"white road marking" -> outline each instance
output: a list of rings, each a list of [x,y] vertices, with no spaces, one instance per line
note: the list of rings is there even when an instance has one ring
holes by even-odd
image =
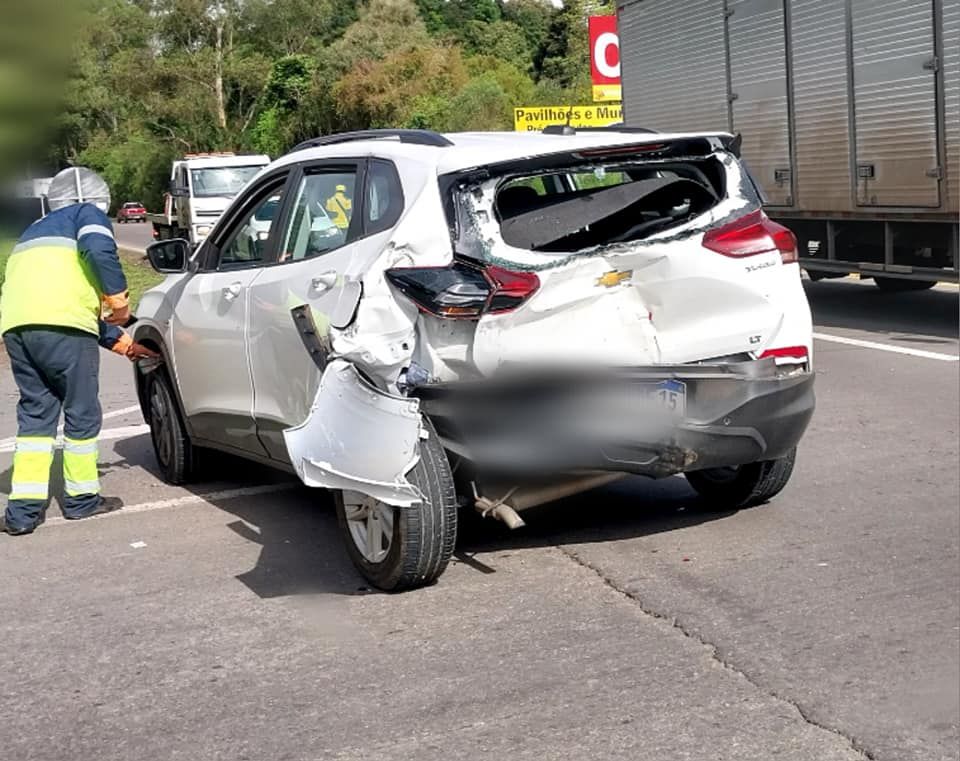
[[[104,441],[129,438],[149,432],[149,426],[145,424],[122,426],[114,428],[102,429],[98,437],[98,441]],[[11,438],[0,441],[0,453],[12,453],[15,449],[15,438]],[[55,443],[55,448],[62,448],[63,444],[63,437],[59,436]]]
[[[135,412],[140,412],[141,410],[140,405],[133,405],[131,406],[107,412],[102,415],[103,420],[122,416]]]
[[[960,362],[960,356],[911,348],[864,340],[819,333],[814,332],[813,337],[817,340],[888,352],[928,359],[951,362]]]
[[[202,494],[189,494],[179,497],[125,506],[118,510],[96,517],[96,519],[112,518],[126,515],[143,513],[178,507],[266,494],[271,494],[291,490],[300,486],[300,482],[289,482],[245,487],[241,487]],[[60,516],[49,518],[45,523],[45,526],[73,523]]]
[[[102,430],[99,439],[104,440],[122,438],[139,434],[149,430],[148,426],[130,426],[122,428]],[[101,416],[104,420],[127,415],[136,412],[140,412],[140,405],[133,405],[128,407],[106,412]],[[15,441],[15,437],[9,437],[4,439],[0,439],[0,453],[6,453],[14,451],[13,446]],[[134,432],[129,432],[122,435],[107,435],[109,431],[133,430],[134,428],[139,429]],[[56,446],[62,446],[62,437],[64,428],[61,424],[58,429],[58,438]]]

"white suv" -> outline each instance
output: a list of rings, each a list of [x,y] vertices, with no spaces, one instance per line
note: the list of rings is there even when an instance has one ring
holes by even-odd
[[[812,330],[792,233],[766,218],[754,184],[738,158],[739,140],[726,134],[661,134],[643,130],[579,130],[552,127],[543,134],[491,133],[442,135],[416,130],[379,130],[328,136],[305,143],[265,168],[237,197],[205,242],[192,254],[185,241],[159,241],[147,251],[153,266],[170,276],[141,300],[134,338],[163,352],[163,367],[137,375],[140,396],[163,474],[175,484],[194,475],[197,448],[212,447],[295,472],[306,484],[333,490],[350,554],[362,574],[380,589],[397,590],[430,583],[442,572],[454,548],[458,508],[476,509],[517,528],[521,510],[631,474],[663,477],[683,473],[708,507],[735,508],[768,500],[784,487],[792,472],[797,444],[813,413]]]

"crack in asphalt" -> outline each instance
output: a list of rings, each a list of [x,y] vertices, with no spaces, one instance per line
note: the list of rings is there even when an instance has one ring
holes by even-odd
[[[772,698],[793,708],[805,723],[840,738],[848,744],[852,750],[868,761],[878,761],[877,757],[870,751],[865,748],[854,738],[840,730],[821,723],[812,717],[808,713],[799,703],[768,688],[723,657],[719,647],[689,629],[676,616],[668,616],[646,607],[638,595],[620,586],[600,568],[582,557],[572,548],[554,545],[556,549],[579,566],[594,573],[604,584],[637,605],[643,614],[664,622],[688,638],[707,648],[712,658],[724,668],[743,678],[752,686]]]

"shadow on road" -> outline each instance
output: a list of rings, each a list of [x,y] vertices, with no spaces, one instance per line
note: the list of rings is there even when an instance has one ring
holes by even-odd
[[[235,519],[225,525],[232,533],[261,548],[255,567],[235,577],[262,599],[316,594],[355,595],[371,592],[352,565],[345,550],[329,492],[307,488],[286,474],[227,455],[214,454],[206,460],[205,481],[184,487]],[[655,481],[638,477],[631,477],[591,492],[525,511],[526,528],[511,532],[501,524],[462,510],[456,559],[480,573],[497,572],[475,555],[494,552],[634,538],[692,526],[725,517],[725,514],[699,512],[693,492],[681,477]],[[118,470],[144,469],[159,478],[147,435],[114,442],[114,451],[120,459],[101,464],[103,474]],[[276,483],[277,490],[220,499],[205,497],[215,492]],[[61,459],[58,452],[53,468],[51,491],[55,496],[62,491]],[[11,468],[0,474],[0,493],[9,493]]]
[[[233,533],[261,548],[255,567],[235,577],[255,594],[264,599],[301,595],[332,594],[348,595],[367,591],[360,577],[355,573],[341,541],[329,492],[304,487],[291,476],[273,469],[224,454],[204,450],[201,454],[203,481],[184,485],[186,490],[201,497],[220,510],[236,517],[225,525]],[[160,475],[149,441],[146,435],[116,442],[113,450],[123,459],[103,466],[104,472],[114,468],[142,468],[159,479]],[[220,499],[205,497],[216,492],[276,484],[277,490]]]
[[[958,339],[958,317],[960,313],[960,294],[955,290],[936,290],[901,293],[882,292],[872,284],[846,281],[829,281],[817,282],[805,281],[804,285],[816,326],[851,329],[887,334],[890,340],[896,342],[949,343]],[[925,336],[919,340],[913,336]]]
[[[527,526],[513,532],[501,524],[468,514],[462,519],[458,550],[465,553],[614,541],[652,535],[684,528],[723,518],[732,513],[707,512],[700,508],[694,493],[681,476],[657,481],[637,476],[629,477],[599,489],[522,512]]]

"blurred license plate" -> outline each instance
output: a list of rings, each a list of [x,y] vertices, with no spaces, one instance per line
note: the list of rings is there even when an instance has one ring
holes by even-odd
[[[640,385],[641,393],[641,404],[652,411],[664,412],[672,416],[682,417],[685,413],[686,401],[686,383],[671,379],[655,383],[644,384]]]

